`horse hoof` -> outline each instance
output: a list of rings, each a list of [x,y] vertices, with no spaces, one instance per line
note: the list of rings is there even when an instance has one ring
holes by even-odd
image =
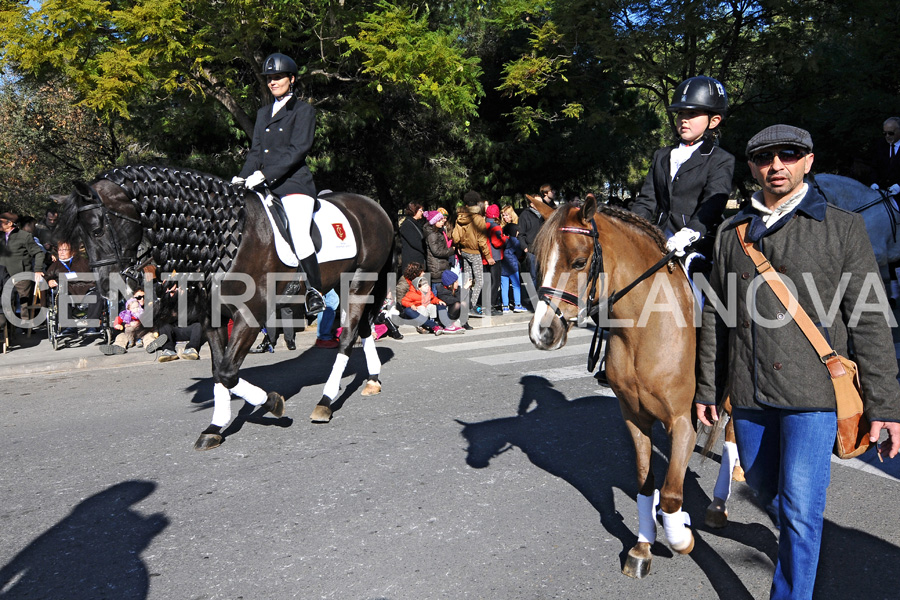
[[[687,532],[690,537],[688,541],[678,546],[671,545],[672,550],[680,554],[689,554],[693,549],[695,544],[695,540],[692,533],[688,528]]]
[[[649,544],[639,544],[629,551],[622,571],[626,575],[633,578],[640,579],[644,578],[649,574],[652,557],[649,550]],[[642,551],[639,546],[646,546],[646,550]]]
[[[744,471],[740,465],[736,465],[733,470],[732,475],[732,480],[735,481],[744,482],[745,478]]]
[[[728,523],[728,515],[727,510],[719,510],[712,508],[708,508],[705,517],[705,524],[712,529],[720,529],[726,527]]]
[[[269,392],[266,401],[263,406],[266,411],[279,418],[284,415],[284,398],[276,392]]]
[[[330,407],[325,405],[319,404],[315,408],[310,417],[311,422],[318,423],[326,423],[330,421],[332,416],[332,411]]]
[[[366,384],[364,388],[361,393],[362,396],[372,396],[381,393],[382,386],[380,382],[376,380],[367,380]]]
[[[194,444],[194,449],[200,451],[213,449],[221,445],[223,441],[223,436],[219,434],[209,433],[202,433]]]

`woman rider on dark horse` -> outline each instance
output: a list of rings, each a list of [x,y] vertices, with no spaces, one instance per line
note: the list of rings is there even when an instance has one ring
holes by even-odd
[[[261,108],[257,114],[251,148],[241,173],[232,179],[232,184],[244,184],[249,189],[255,189],[265,183],[272,192],[280,197],[289,219],[293,246],[307,280],[306,315],[311,316],[324,310],[324,300],[320,292],[321,286],[320,270],[309,233],[313,214],[316,190],[312,175],[306,163],[306,156],[313,143],[315,128],[315,110],[309,103],[299,100],[293,94],[293,88],[298,70],[296,62],[284,54],[274,53],[265,59],[261,75],[266,77],[268,87],[274,97],[274,102]]]

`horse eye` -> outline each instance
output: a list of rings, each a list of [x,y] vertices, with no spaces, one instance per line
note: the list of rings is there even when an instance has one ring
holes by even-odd
[[[572,268],[575,270],[583,270],[587,264],[587,259],[583,258],[579,258],[572,262]]]
[[[101,236],[103,232],[102,228],[97,228],[90,233],[93,237],[97,238],[101,237]]]

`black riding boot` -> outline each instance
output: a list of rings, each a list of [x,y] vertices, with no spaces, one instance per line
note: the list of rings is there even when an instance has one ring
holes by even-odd
[[[319,265],[315,254],[314,253],[300,260],[300,267],[306,275],[306,285],[307,289],[306,298],[306,317],[317,315],[325,310],[325,304],[323,296],[319,291],[322,285]]]

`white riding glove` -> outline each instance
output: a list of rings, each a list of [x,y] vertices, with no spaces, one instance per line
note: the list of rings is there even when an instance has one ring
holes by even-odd
[[[684,227],[669,238],[666,243],[667,250],[675,252],[677,257],[684,257],[686,248],[700,238],[700,233],[687,227]]]
[[[238,177],[240,176],[234,176],[231,181],[231,184],[236,185],[243,185],[245,182],[244,178]]]
[[[869,187],[873,190],[877,190],[876,191],[880,189],[879,185],[876,183],[874,183]]]
[[[249,189],[253,189],[266,181],[264,174],[258,170],[246,178],[245,187]]]
[[[889,195],[894,196],[900,194],[900,184],[894,184],[889,188],[888,193]]]

